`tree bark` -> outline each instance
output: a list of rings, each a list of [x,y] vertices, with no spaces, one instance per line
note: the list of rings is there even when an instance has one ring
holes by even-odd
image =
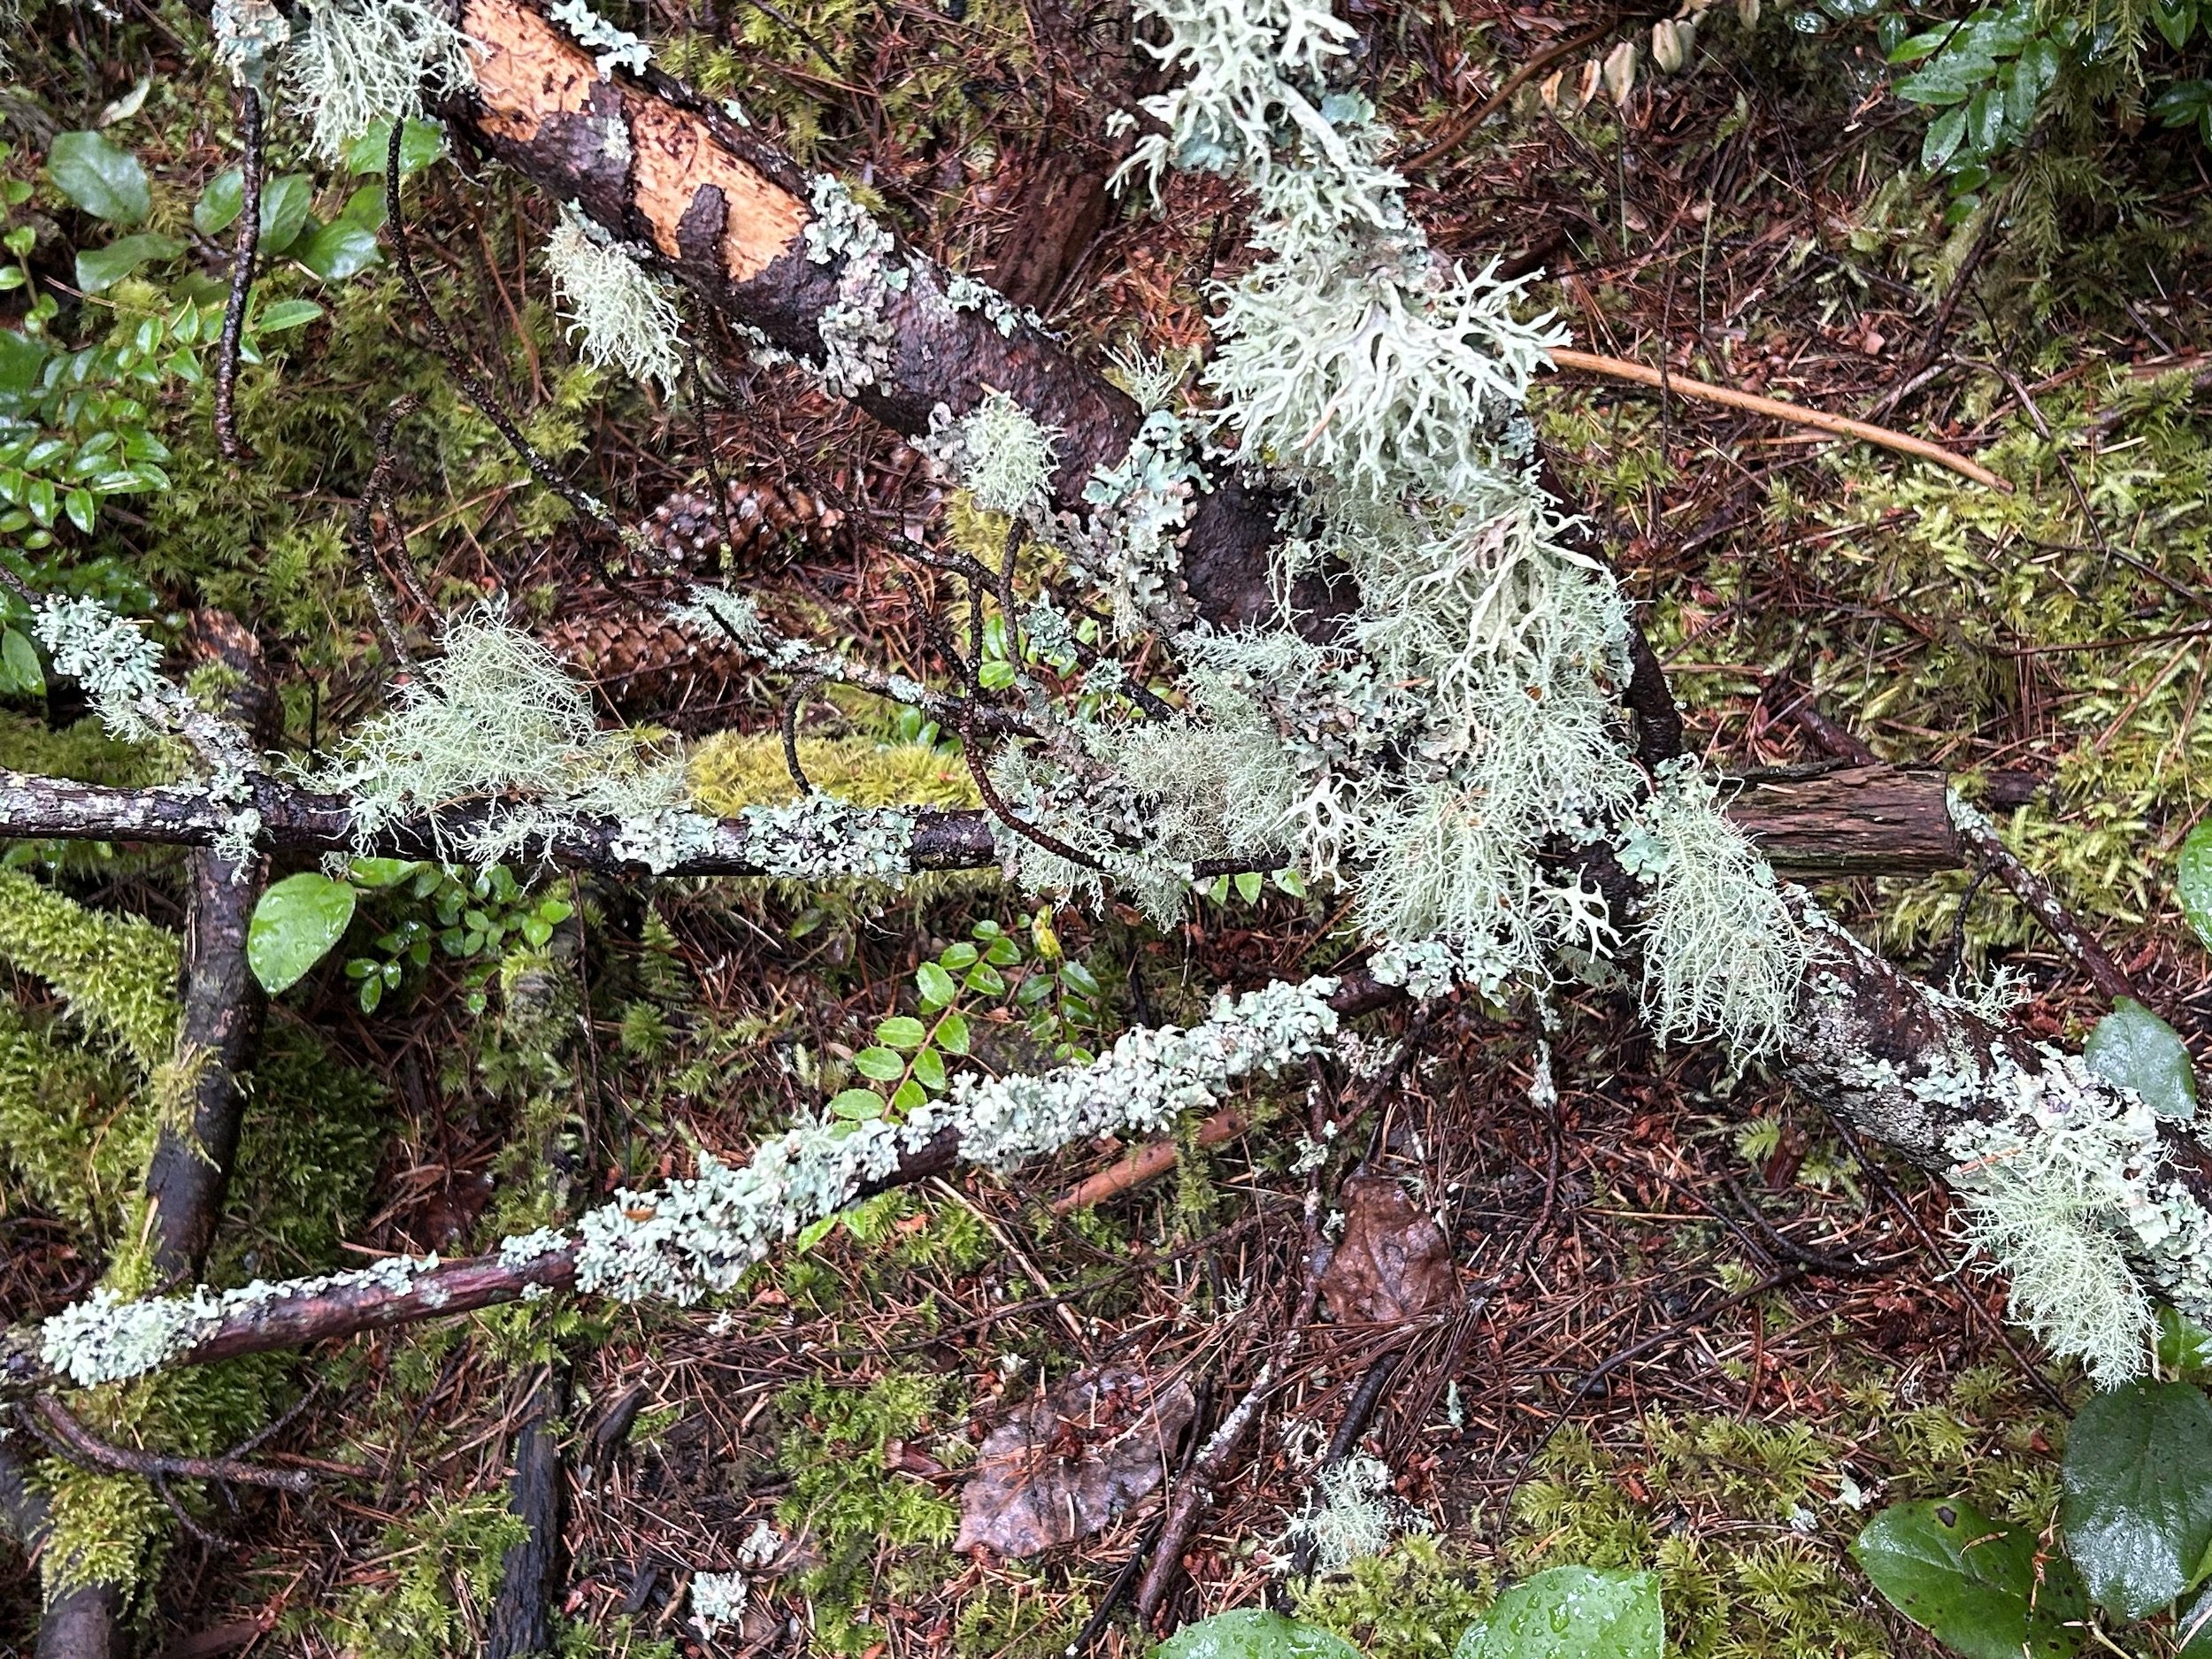
[[[217,1228],[238,1142],[244,1101],[242,1077],[257,1048],[265,1002],[246,956],[248,926],[265,879],[266,859],[258,856],[242,864],[201,846],[188,856],[188,895],[180,993],[181,1013],[167,1085],[178,1096],[164,1102],[144,1187],[154,1210],[154,1263],[163,1279],[198,1276]],[[226,712],[259,747],[267,743],[273,702],[258,643],[250,630],[226,614],[204,610],[195,616],[189,641],[202,659],[219,664],[239,678]]]
[[[551,1609],[561,1598],[566,1571],[564,1526],[566,1506],[566,1480],[557,1423],[566,1403],[567,1363],[557,1356],[535,1386],[516,1440],[510,1496],[511,1509],[528,1526],[527,1535],[505,1553],[485,1659],[519,1659],[552,1650]]]

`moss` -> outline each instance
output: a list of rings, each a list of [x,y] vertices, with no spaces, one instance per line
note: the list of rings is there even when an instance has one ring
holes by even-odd
[[[1494,1571],[1472,1564],[1433,1538],[1415,1535],[1402,1539],[1386,1554],[1354,1560],[1345,1572],[1304,1582],[1294,1591],[1297,1617],[1345,1636],[1373,1659],[1449,1659],[1459,1637],[1490,1603],[1498,1590]]]
[[[526,1524],[510,1510],[503,1494],[493,1492],[455,1502],[434,1493],[408,1521],[385,1529],[370,1579],[346,1594],[331,1617],[333,1631],[355,1659],[456,1659],[480,1652],[505,1552],[526,1536]],[[639,1646],[630,1651],[640,1659],[649,1650]]]
[[[134,1191],[151,1144],[151,1119],[133,1100],[128,1075],[116,1062],[57,1038],[50,1026],[0,1003],[0,1159],[29,1202],[75,1226],[91,1240],[104,1240],[116,1229],[127,1197]]]
[[[1007,1571],[1013,1584],[987,1586],[963,1600],[955,1624],[952,1648],[959,1659],[1063,1659],[1088,1618],[1093,1604],[1087,1594],[1056,1595],[1042,1582],[1010,1567]]]
[[[128,744],[113,738],[96,718],[89,716],[58,731],[42,719],[0,709],[0,767],[49,777],[57,777],[119,787],[138,787],[170,780],[174,769],[164,764],[166,757],[156,746]]]
[[[787,1531],[805,1531],[822,1557],[798,1582],[812,1603],[815,1642],[826,1652],[856,1655],[882,1639],[867,1606],[879,1568],[888,1562],[893,1574],[934,1585],[947,1564],[941,1549],[957,1531],[958,1510],[930,1488],[888,1466],[888,1443],[924,1439],[955,1403],[947,1378],[892,1371],[860,1391],[825,1380],[804,1383],[784,1391],[776,1401],[781,1424],[780,1463],[792,1477],[793,1490],[779,1508],[778,1520]]]
[[[176,936],[150,922],[89,910],[27,875],[0,869],[0,956],[19,969],[48,980],[63,995],[74,1016],[90,1031],[115,1040],[142,1070],[150,1073],[169,1058],[177,1015],[173,994],[180,950]]]
[[[816,788],[863,807],[911,806],[960,808],[980,804],[972,777],[958,757],[924,745],[877,743],[864,738],[802,739],[797,746],[802,768]],[[696,808],[718,816],[733,816],[748,805],[790,803],[799,797],[778,735],[724,733],[708,740],[688,759],[688,780]]]

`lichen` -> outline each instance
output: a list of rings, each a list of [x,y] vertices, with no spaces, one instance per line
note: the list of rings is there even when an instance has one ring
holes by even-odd
[[[443,658],[425,666],[397,688],[394,706],[350,733],[327,764],[306,775],[311,786],[350,797],[353,836],[365,849],[391,824],[427,813],[442,856],[487,865],[512,860],[530,846],[581,820],[617,819],[623,856],[663,869],[678,861],[702,832],[691,818],[681,757],[639,733],[600,730],[585,692],[544,647],[488,605],[448,624]]]
[[[557,0],[549,14],[580,45],[594,53],[600,75],[607,79],[618,66],[634,74],[643,74],[650,65],[650,49],[640,37],[616,26],[597,13],[585,0]]]
[[[1356,1560],[1378,1555],[1402,1532],[1429,1531],[1429,1522],[1395,1495],[1388,1465],[1365,1454],[1356,1453],[1322,1467],[1316,1475],[1304,1508],[1291,1520],[1285,1537],[1294,1546],[1302,1542],[1311,1545],[1315,1567],[1324,1574],[1342,1571]]]
[[[440,10],[418,0],[303,0],[309,24],[289,50],[287,84],[293,97],[306,111],[316,150],[328,161],[342,161],[347,145],[378,122],[419,119],[426,86],[441,97],[465,91],[475,84],[470,42]]]
[[[578,337],[587,362],[615,365],[639,380],[658,380],[664,393],[672,391],[681,371],[678,315],[667,288],[571,203],[565,204],[546,249],[547,267],[572,337]]]

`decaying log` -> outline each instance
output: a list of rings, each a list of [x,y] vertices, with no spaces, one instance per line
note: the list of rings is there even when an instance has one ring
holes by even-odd
[[[1741,790],[1726,804],[1727,816],[1747,833],[1776,871],[1791,876],[1815,877],[1911,873],[1957,867],[1962,860],[1943,774],[1935,771],[1876,764],[1819,765],[1749,774],[1739,780]]]

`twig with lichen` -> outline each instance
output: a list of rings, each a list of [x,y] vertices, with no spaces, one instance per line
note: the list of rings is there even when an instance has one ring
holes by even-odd
[[[250,85],[240,88],[242,156],[239,230],[217,354],[213,421],[219,451],[227,460],[243,464],[255,458],[252,451],[237,434],[234,399],[244,319],[253,285],[260,229],[264,163],[261,103],[258,91]]]

